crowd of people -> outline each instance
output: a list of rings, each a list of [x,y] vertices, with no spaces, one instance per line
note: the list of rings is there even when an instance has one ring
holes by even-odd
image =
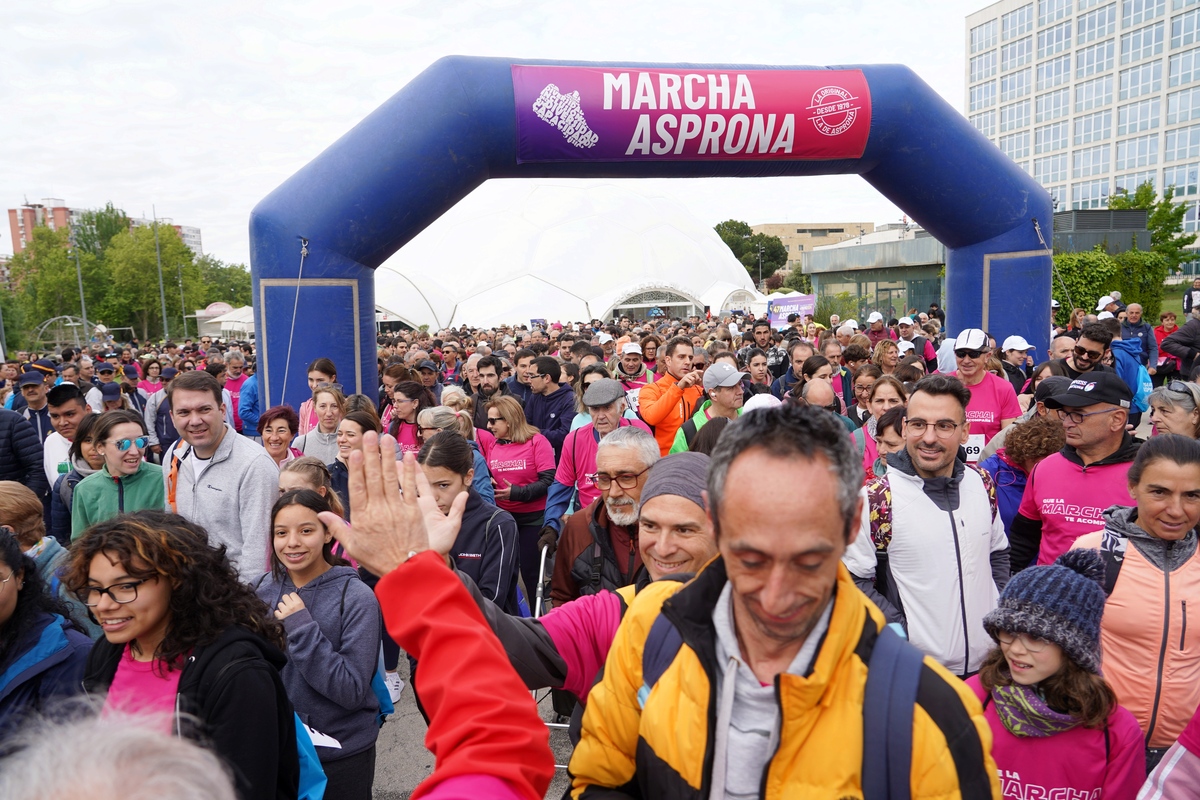
[[[3,365],[0,449],[0,797],[43,797],[83,769],[137,771],[173,759],[211,783],[203,797],[372,797],[379,730],[409,681],[438,764],[418,796],[543,797],[554,768],[531,689],[553,689],[555,711],[570,719],[572,797],[1104,797],[1195,797],[1200,775],[1200,625],[1187,619],[1200,608],[1200,303],[1184,326],[1166,309],[1154,328],[1114,291],[1053,330],[1044,360],[1022,336],[971,328],[948,332],[939,306],[891,320],[790,317],[785,325],[751,317],[634,320],[381,334],[378,343],[379,397],[347,393],[329,357],[307,363],[308,394],[295,406],[262,404],[252,343],[214,341],[18,354]],[[33,767],[54,746],[108,729],[107,765],[83,756],[60,774]],[[142,745],[166,732],[181,748]]]

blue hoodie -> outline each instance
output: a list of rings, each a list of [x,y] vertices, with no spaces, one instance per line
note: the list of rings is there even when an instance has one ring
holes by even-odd
[[[1141,364],[1142,342],[1138,339],[1125,340],[1114,339],[1110,345],[1114,358],[1114,369],[1130,389],[1133,395],[1130,413],[1144,413],[1149,409],[1148,397],[1153,388],[1148,373]]]
[[[306,607],[283,619],[288,645],[288,661],[281,674],[287,693],[301,719],[312,728],[339,741],[342,749],[316,747],[321,761],[333,761],[361,753],[374,745],[379,731],[376,718],[380,706],[370,684],[377,668],[382,624],[380,608],[373,592],[360,580],[355,569],[347,566],[335,566],[297,591],[288,576],[281,582],[268,572],[255,583],[256,595],[266,603],[272,615],[284,593],[298,592]]]

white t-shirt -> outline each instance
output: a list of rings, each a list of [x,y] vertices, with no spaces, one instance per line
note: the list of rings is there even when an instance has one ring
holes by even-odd
[[[60,474],[66,474],[70,469],[68,454],[71,444],[68,440],[56,431],[48,435],[43,445],[43,467],[50,487],[53,488]],[[67,464],[67,469],[61,473],[59,472],[60,464]]]

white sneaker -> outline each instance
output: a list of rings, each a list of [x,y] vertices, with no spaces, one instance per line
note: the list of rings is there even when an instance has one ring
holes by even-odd
[[[391,671],[385,671],[385,684],[389,692],[390,699],[394,704],[398,702],[400,698],[405,685],[404,681],[400,678],[397,672]]]

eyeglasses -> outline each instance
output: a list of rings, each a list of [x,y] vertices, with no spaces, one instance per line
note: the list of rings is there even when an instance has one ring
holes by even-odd
[[[137,599],[137,588],[147,580],[143,579],[134,581],[118,583],[108,587],[87,587],[77,593],[78,598],[85,606],[94,607],[98,605],[102,595],[107,595],[115,602],[119,604],[129,604]]]
[[[960,423],[957,423],[951,420],[939,420],[933,423],[930,423],[922,419],[905,419],[905,426],[908,431],[919,436],[924,434],[931,424],[934,428],[937,436],[943,438],[951,436],[960,427]]]
[[[1100,360],[1103,356],[1103,351],[1092,351],[1080,346],[1075,346],[1073,349],[1073,353],[1076,358],[1086,358],[1093,361]]]
[[[861,393],[869,392],[873,387],[874,383],[863,385],[857,384],[854,384],[854,388],[856,392]]]
[[[114,443],[119,451],[124,452],[129,450],[131,446],[135,446],[140,450],[144,450],[148,445],[148,437],[143,436],[133,439],[128,438],[115,440]]]
[[[1084,413],[1084,412],[1060,410],[1060,417],[1065,420],[1070,420],[1073,424],[1078,425],[1082,424],[1085,417],[1089,417],[1095,415],[1111,413],[1121,409],[1113,408],[1096,411]]]
[[[636,473],[622,473],[616,476],[611,476],[606,473],[597,473],[587,476],[593,483],[598,488],[603,491],[608,490],[614,482],[622,489],[636,489],[638,478],[650,469],[650,466],[640,472]]]
[[[1025,633],[1021,633],[1014,635],[1007,632],[998,632],[997,639],[1003,646],[1011,646],[1019,639],[1024,647],[1029,651],[1034,653],[1038,653],[1045,649],[1050,642],[1048,640]]]
[[[978,359],[988,352],[987,350],[963,349],[956,349],[954,352],[956,357],[961,358],[965,358],[973,360]]]
[[[486,422],[487,426],[491,426],[497,423],[504,421],[502,417],[492,417],[488,416]]]

